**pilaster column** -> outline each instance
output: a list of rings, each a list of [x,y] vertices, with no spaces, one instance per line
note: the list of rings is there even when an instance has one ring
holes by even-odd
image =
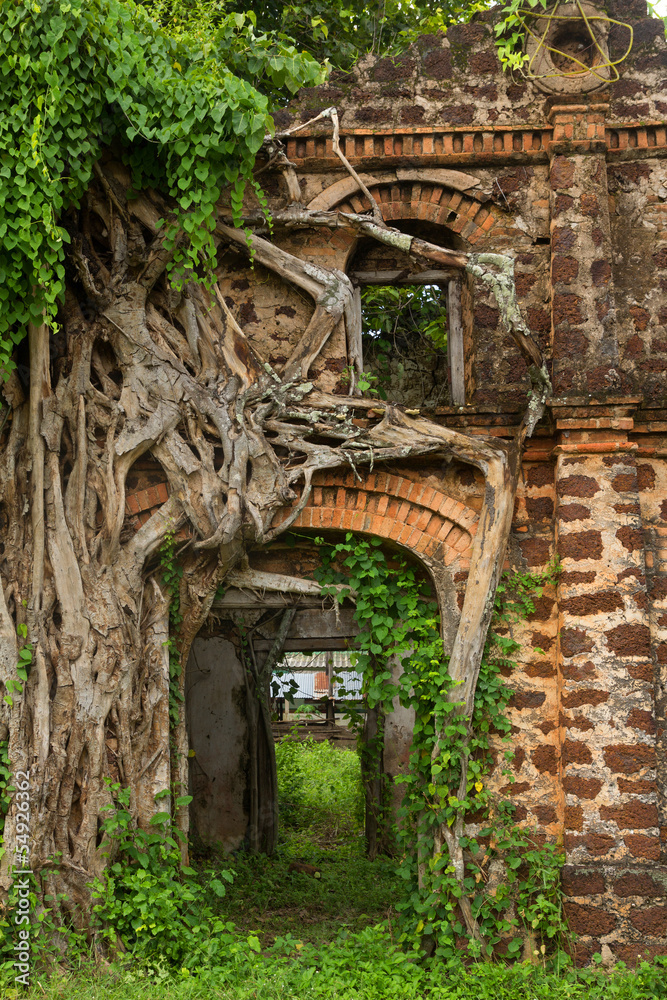
[[[651,653],[645,555],[634,445],[626,440],[633,421],[611,407],[588,407],[598,415],[560,417],[559,426],[602,429],[564,430],[556,451],[557,545],[564,566],[559,583],[561,718],[561,768],[565,805],[565,843],[567,858],[564,878],[570,927],[579,935],[577,947],[581,961],[602,950],[603,956],[634,962],[640,953],[663,950],[667,911],[654,905],[665,892],[656,862],[660,857],[657,802],[654,712],[654,670]]]
[[[554,391],[558,396],[618,393],[622,389],[618,358],[611,260],[611,238],[607,186],[605,124],[606,103],[553,106],[549,117],[553,124],[553,138],[550,144],[550,176],[552,311],[554,373]]]

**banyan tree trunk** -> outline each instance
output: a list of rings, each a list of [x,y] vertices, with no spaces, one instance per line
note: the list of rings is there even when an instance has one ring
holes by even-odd
[[[45,886],[78,927],[89,921],[90,881],[104,869],[100,827],[115,782],[131,790],[130,813],[144,827],[168,799],[155,804],[156,793],[187,790],[187,742],[182,698],[185,670],[169,672],[169,593],[160,573],[159,552],[166,539],[177,537],[183,571],[179,594],[182,623],[174,639],[183,665],[222,580],[236,567],[243,569],[246,548],[271,540],[291,523],[308,500],[314,471],[354,463],[361,464],[427,453],[454,455],[485,470],[503,466],[502,450],[373,400],[325,395],[303,380],[335,326],[351,316],[352,288],[342,274],[316,268],[256,237],[251,238],[256,259],[313,297],[313,316],[282,372],[276,373],[253,350],[218,292],[192,282],[176,293],[164,275],[172,253],[156,223],[170,211],[155,192],[127,201],[130,179],[123,167],[107,160],[82,203],[63,220],[73,237],[58,333],[36,324],[17,355],[19,367],[1,388],[0,431],[0,701],[0,739],[6,726],[13,769],[30,771],[32,869],[49,871]],[[507,533],[496,514],[514,499],[497,474],[494,503],[481,518],[476,542],[483,557],[485,532],[495,550],[490,563],[482,561],[466,602],[456,667],[474,688],[477,648],[468,638],[478,629]],[[128,480],[137,461],[153,461],[170,494],[143,524],[134,523],[125,505]],[[463,268],[467,258],[403,236],[404,250]],[[16,836],[16,804],[7,815],[0,887],[7,891]],[[14,682],[24,626],[32,649],[32,670],[22,692]],[[221,223],[217,237],[244,252],[247,236]],[[381,240],[390,231],[363,219],[346,222]],[[363,429],[354,423],[355,411],[372,407],[378,415]],[[292,503],[292,517],[273,528],[275,511]],[[256,845],[269,847],[275,835],[275,817],[266,830]],[[174,811],[174,823],[187,832],[187,811]]]

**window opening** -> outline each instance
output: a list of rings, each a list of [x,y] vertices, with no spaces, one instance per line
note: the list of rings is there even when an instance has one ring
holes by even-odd
[[[357,289],[358,338],[350,337],[350,356],[359,357],[364,373],[358,384],[359,391],[365,395],[376,394],[383,399],[409,407],[431,409],[443,406],[463,406],[466,400],[466,361],[464,343],[470,341],[471,305],[466,276],[454,268],[412,271],[404,266],[406,260],[387,247],[362,241],[351,264],[349,276]],[[446,246],[454,235],[435,226],[439,230],[434,238],[429,229],[425,236]],[[401,228],[411,231],[416,227],[407,225]]]

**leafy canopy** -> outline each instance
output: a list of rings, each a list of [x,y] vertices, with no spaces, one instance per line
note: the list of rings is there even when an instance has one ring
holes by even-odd
[[[232,186],[232,202],[239,213],[244,184],[251,181],[254,158],[266,133],[272,129],[270,96],[321,82],[325,75],[317,62],[281,38],[257,34],[253,17],[234,13],[219,18],[215,31],[205,38],[193,31],[167,31],[129,0],[30,0],[0,5],[0,31],[2,38],[0,109],[0,374],[11,371],[13,347],[23,339],[29,322],[54,322],[65,279],[65,246],[71,238],[62,224],[63,213],[78,202],[91,181],[94,165],[107,146],[123,151],[137,191],[151,185],[175,200],[178,212],[164,240],[174,246],[177,225],[187,232],[189,243],[174,253],[175,268],[210,266],[213,261],[213,208],[224,185]]]
[[[251,5],[247,0],[168,0],[156,0],[160,3],[181,9],[197,7],[203,2],[222,10],[244,13],[251,6],[256,13],[258,30],[292,39],[297,47],[310,53],[321,62],[328,60],[338,69],[349,69],[359,58],[368,53],[382,56],[399,54],[420,34],[440,31],[453,22],[467,19],[477,10],[487,6],[482,0],[443,0],[433,3],[428,0],[378,0],[372,4],[364,0],[345,0],[339,3],[328,0],[302,0],[293,4],[282,0],[265,0],[260,4]]]

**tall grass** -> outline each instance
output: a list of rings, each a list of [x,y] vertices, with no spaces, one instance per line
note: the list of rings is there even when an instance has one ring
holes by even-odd
[[[316,742],[311,736],[301,742],[296,735],[286,737],[276,745],[280,822],[284,831],[304,831],[315,841],[323,845],[361,844],[363,821],[363,796],[359,756],[356,751],[338,748],[327,741]]]

